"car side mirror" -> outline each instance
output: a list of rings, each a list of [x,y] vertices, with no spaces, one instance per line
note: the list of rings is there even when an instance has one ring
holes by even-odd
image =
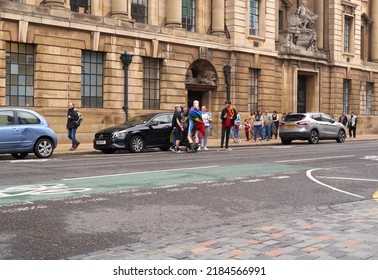
[[[156,121],[151,121],[149,125],[149,127],[158,126],[159,123]]]

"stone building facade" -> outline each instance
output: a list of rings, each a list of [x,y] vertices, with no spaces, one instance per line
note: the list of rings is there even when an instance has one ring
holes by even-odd
[[[197,98],[214,116],[213,135],[218,136],[220,125],[218,115],[228,97],[245,119],[251,110],[276,110],[280,113],[289,111],[323,111],[337,118],[343,111],[356,113],[359,118],[358,133],[378,133],[378,1],[366,0],[112,0],[0,0],[0,106],[13,106],[30,107],[44,115],[58,134],[61,143],[66,141],[65,125],[67,104],[73,101],[84,115],[84,121],[79,130],[79,138],[91,141],[94,133],[101,128],[122,122],[124,118],[157,111],[172,111],[176,103],[187,105]]]

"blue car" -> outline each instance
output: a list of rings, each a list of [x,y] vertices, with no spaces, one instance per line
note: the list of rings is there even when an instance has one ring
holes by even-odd
[[[25,158],[28,154],[33,152],[38,158],[49,158],[52,154],[57,145],[57,138],[55,133],[49,126],[46,120],[40,115],[32,110],[16,108],[0,108],[0,154],[9,153],[16,159],[20,159]]]

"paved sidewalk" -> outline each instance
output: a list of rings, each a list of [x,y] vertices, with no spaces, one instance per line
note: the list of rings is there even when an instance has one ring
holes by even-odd
[[[93,143],[86,143],[82,142],[78,148],[74,151],[69,151],[72,145],[68,144],[58,144],[58,146],[54,152],[56,154],[75,154],[97,152],[101,153],[100,151],[96,151],[93,147]],[[276,139],[273,139],[269,141],[264,141],[258,140],[255,142],[252,140],[248,141],[241,139],[241,144],[233,144],[231,139],[229,146],[230,148],[245,147],[252,147],[270,145],[281,145],[280,138]],[[360,135],[356,138],[347,138],[345,142],[353,141],[376,140],[378,140],[378,135],[374,134],[368,134],[364,135]],[[208,138],[208,146],[212,151],[220,147],[220,139],[214,138]],[[78,135],[79,140],[81,135]],[[302,142],[297,142],[300,143]]]
[[[138,260],[152,259],[157,260],[177,259],[196,260],[227,260],[231,259],[244,260],[332,260],[336,259],[347,260],[378,260],[378,200],[368,200],[315,209],[306,211],[292,215],[284,215],[258,221],[236,221],[231,225],[221,225],[182,234],[165,236],[157,240],[150,240],[108,249],[68,258],[78,260],[82,259],[89,260],[117,260],[121,259]]]

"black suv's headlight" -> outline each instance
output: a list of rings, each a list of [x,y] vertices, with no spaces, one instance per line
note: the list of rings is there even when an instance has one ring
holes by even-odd
[[[123,132],[123,131],[121,132],[117,132],[112,135],[112,138],[115,139],[124,139],[126,136],[127,132]]]

